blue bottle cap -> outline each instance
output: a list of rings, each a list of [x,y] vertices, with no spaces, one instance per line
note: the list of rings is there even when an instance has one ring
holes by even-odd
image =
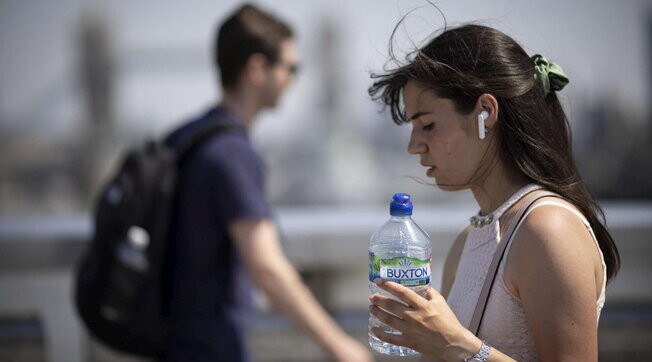
[[[412,215],[413,205],[410,199],[410,195],[405,193],[395,193],[390,204],[390,215],[395,216],[407,216]]]

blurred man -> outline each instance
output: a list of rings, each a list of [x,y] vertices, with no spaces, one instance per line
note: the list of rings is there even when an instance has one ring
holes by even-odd
[[[297,68],[297,56],[291,28],[281,21],[251,5],[245,5],[228,18],[218,30],[215,46],[215,61],[221,76],[223,97],[219,105],[171,134],[167,142],[177,146],[191,131],[216,123],[228,123],[242,126],[218,133],[205,142],[184,161],[180,172],[178,204],[175,210],[169,268],[166,272],[169,305],[167,311],[172,317],[173,330],[166,358],[172,361],[246,361],[250,359],[245,340],[246,316],[251,315],[249,279],[265,293],[278,310],[290,318],[307,333],[334,359],[340,361],[371,361],[369,352],[340,329],[315,300],[281,250],[277,230],[271,219],[270,207],[263,192],[264,174],[261,160],[250,144],[248,132],[260,110],[276,107],[280,97],[292,81]]]

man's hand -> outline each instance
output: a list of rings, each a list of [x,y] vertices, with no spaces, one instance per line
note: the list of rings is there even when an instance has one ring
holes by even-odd
[[[357,341],[347,335],[343,335],[340,341],[336,345],[335,350],[331,351],[331,354],[334,359],[339,362],[370,362],[374,360],[369,348],[364,346]]]

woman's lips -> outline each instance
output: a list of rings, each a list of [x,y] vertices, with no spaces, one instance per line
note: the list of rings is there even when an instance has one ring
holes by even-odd
[[[435,172],[436,167],[433,166],[433,167],[428,168],[426,172],[426,175],[429,176],[433,176],[434,170]]]

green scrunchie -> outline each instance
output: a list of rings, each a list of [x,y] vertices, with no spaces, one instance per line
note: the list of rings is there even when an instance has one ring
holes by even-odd
[[[543,87],[545,96],[547,96],[551,90],[554,91],[560,91],[569,83],[569,79],[561,67],[558,65],[548,61],[543,55],[536,54],[530,58],[533,62],[535,66],[535,71],[537,79],[539,80]]]

